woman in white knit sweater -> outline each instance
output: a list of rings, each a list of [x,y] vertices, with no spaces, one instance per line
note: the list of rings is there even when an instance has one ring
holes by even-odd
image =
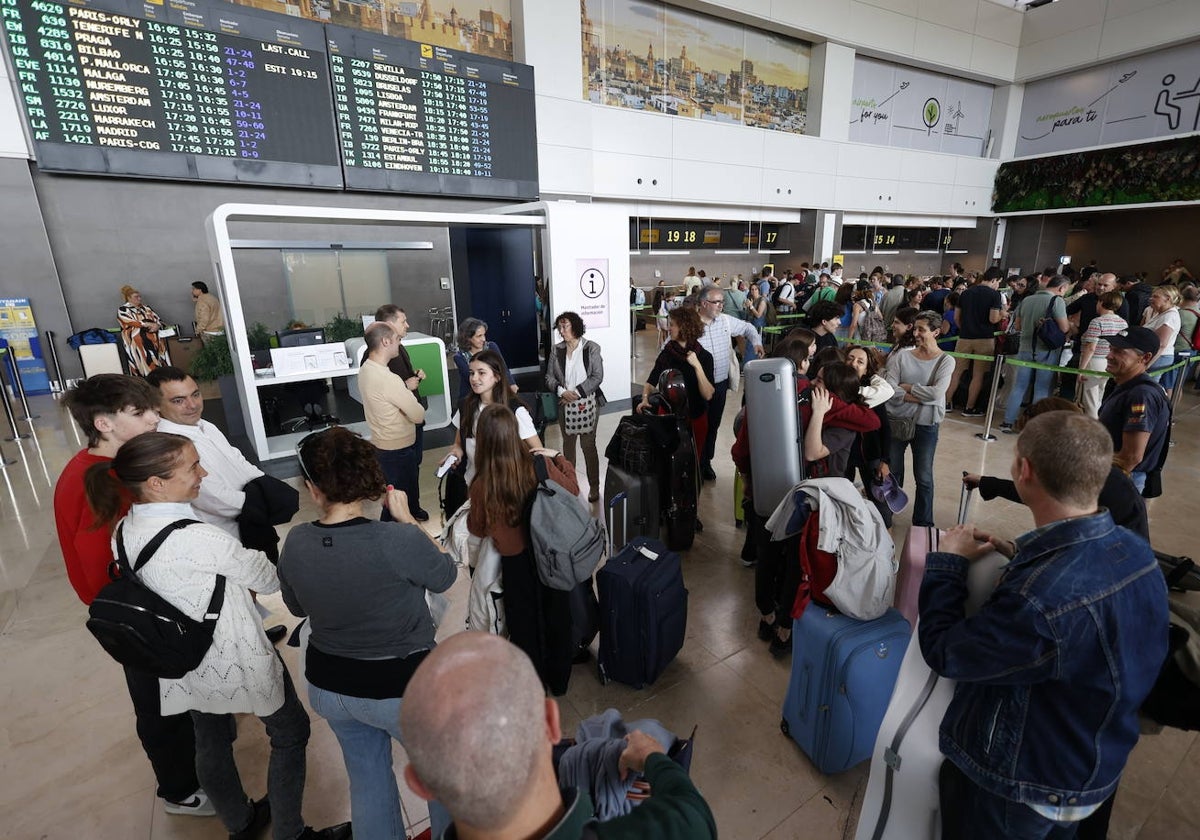
[[[350,837],[349,823],[318,831],[305,826],[301,813],[309,722],[284,665],[267,639],[249,593],[272,593],[280,588],[275,570],[262,552],[245,548],[220,528],[197,521],[169,535],[158,550],[137,573],[143,584],[192,618],[200,621],[207,608],[219,575],[226,578],[224,601],[214,628],[212,645],[198,667],[179,679],[160,679],[161,713],[168,714],[191,711],[195,728],[197,776],[232,838],[258,838],[269,821],[275,840]],[[85,476],[86,495],[100,525],[111,525],[125,493],[134,501],[114,540],[122,538],[127,556],[133,559],[158,532],[180,520],[197,520],[190,503],[197,497],[204,472],[193,444],[186,437],[152,431],[136,436],[121,447],[112,462],[93,465]],[[252,713],[264,721],[272,745],[268,774],[268,796],[254,802],[246,796],[233,758],[232,745],[236,732],[234,713]]]

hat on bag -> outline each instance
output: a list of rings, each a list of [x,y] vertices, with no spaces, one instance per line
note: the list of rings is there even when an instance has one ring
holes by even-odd
[[[873,482],[870,491],[872,496],[879,502],[886,505],[894,513],[900,513],[908,505],[908,497],[891,474],[879,482]]]

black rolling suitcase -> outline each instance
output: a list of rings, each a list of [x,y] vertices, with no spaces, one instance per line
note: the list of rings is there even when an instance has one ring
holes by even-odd
[[[599,675],[602,683],[614,680],[639,688],[654,682],[682,648],[686,633],[688,592],[684,586],[679,555],[656,540],[637,537],[616,555],[611,557],[596,575],[600,609]]]
[[[664,453],[660,470],[661,485],[667,495],[661,499],[663,519],[666,529],[666,545],[673,551],[684,551],[692,547],[696,530],[699,483],[699,471],[697,455],[690,427],[686,420],[681,421],[673,416],[655,417],[656,421],[676,423],[677,427],[676,443]]]
[[[1169,588],[1178,591],[1200,591],[1200,567],[1189,557],[1170,555],[1156,550],[1154,553],[1159,566],[1167,582]]]
[[[604,510],[607,518],[610,541],[610,556],[619,551],[635,537],[646,537],[658,539],[660,531],[660,506],[658,478],[653,474],[634,474],[610,462],[604,484]]]

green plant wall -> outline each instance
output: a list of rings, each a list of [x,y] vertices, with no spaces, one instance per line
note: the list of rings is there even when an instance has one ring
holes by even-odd
[[[993,213],[1200,200],[1200,134],[1164,141],[1014,161],[1002,164],[997,173],[993,198]]]

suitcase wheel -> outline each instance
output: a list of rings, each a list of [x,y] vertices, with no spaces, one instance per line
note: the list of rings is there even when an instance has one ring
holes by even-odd
[[[781,719],[780,724],[780,728],[782,733],[786,736],[790,736],[790,728],[788,723],[786,719]]]

